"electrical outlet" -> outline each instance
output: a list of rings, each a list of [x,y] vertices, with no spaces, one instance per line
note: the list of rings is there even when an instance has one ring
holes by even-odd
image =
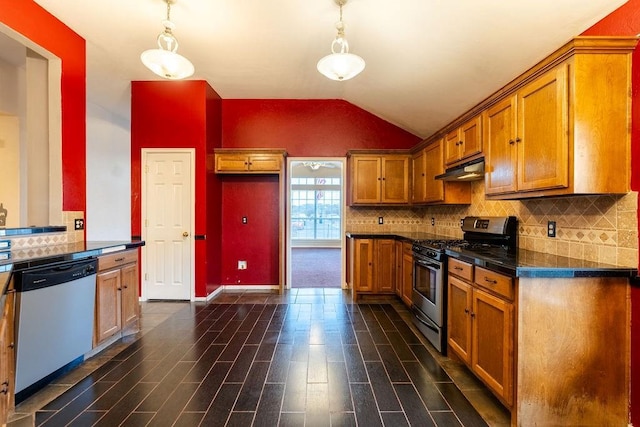
[[[378,224],[382,225],[384,222],[383,217],[381,216],[379,217],[378,218]]]
[[[238,270],[246,270],[247,268],[247,261],[243,260],[238,260]]]
[[[84,220],[82,219],[75,219],[74,222],[74,230],[83,230],[84,228]]]
[[[550,237],[556,237],[556,222],[554,221],[548,221],[547,236]]]
[[[434,226],[435,226],[435,219],[433,216],[431,219],[431,225]]]
[[[243,216],[241,222],[242,220],[242,224],[247,224],[248,222],[248,218],[245,216]]]

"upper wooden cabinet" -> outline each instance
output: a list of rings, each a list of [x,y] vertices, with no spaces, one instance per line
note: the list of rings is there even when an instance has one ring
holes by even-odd
[[[486,195],[510,192],[563,188],[568,188],[568,168],[569,164],[568,151],[568,66],[565,64],[547,73],[524,87],[513,96],[488,109],[484,114],[487,145],[486,152]]]
[[[215,153],[214,166],[215,173],[235,173],[260,174],[279,173],[283,170],[284,158],[286,154],[284,150],[254,150],[246,149],[242,150],[236,149],[217,149]]]
[[[444,172],[444,149],[445,141],[440,139],[414,154],[412,159],[413,165],[413,181],[412,204],[471,204],[471,184],[468,182],[456,182],[436,180],[434,177]]]
[[[399,204],[409,204],[409,168],[410,154],[349,154],[350,183],[350,205]]]
[[[478,115],[461,126],[447,133],[445,140],[445,164],[450,165],[464,160],[482,152],[482,117]]]
[[[508,93],[507,97],[499,97],[482,113],[485,160],[485,189],[488,197],[501,199],[576,194],[627,193],[630,189],[630,161],[631,53],[637,42],[636,38],[576,38],[510,85],[514,90],[503,89],[501,93]]]

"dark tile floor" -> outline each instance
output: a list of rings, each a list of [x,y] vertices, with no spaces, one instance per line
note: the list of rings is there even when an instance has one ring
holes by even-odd
[[[222,294],[208,304],[189,303],[130,344],[119,344],[123,349],[53,400],[35,411],[35,425],[168,426],[250,426],[340,426],[344,425],[373,426],[483,426],[487,425],[414,330],[403,318],[397,304],[381,303],[352,304],[347,294],[338,289],[299,289],[282,295],[264,294]]]

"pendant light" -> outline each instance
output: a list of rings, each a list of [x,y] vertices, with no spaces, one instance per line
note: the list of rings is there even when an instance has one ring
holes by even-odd
[[[157,40],[158,48],[144,51],[140,57],[144,65],[157,75],[167,79],[175,80],[190,77],[194,72],[194,66],[188,59],[177,53],[178,43],[173,33],[175,26],[170,19],[170,13],[171,3],[176,0],[164,0],[167,4],[167,15],[166,20],[161,21],[164,27],[164,31],[158,35]]]
[[[340,21],[336,23],[337,35],[332,43],[331,48],[332,53],[324,57],[318,61],[317,66],[318,71],[329,79],[340,81],[348,80],[359,74],[365,67],[365,62],[360,56],[349,53],[349,46],[345,36],[344,28],[345,28],[342,18],[342,7],[348,0],[334,0],[340,6]]]

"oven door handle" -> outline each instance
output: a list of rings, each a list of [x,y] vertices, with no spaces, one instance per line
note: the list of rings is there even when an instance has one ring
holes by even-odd
[[[414,306],[412,306],[412,311],[415,317],[421,324],[437,333],[439,333],[439,329],[435,323],[430,319],[424,315],[421,311]]]
[[[415,262],[423,266],[434,269],[438,270],[442,267],[437,263],[432,263],[428,261],[421,259],[414,258]]]

